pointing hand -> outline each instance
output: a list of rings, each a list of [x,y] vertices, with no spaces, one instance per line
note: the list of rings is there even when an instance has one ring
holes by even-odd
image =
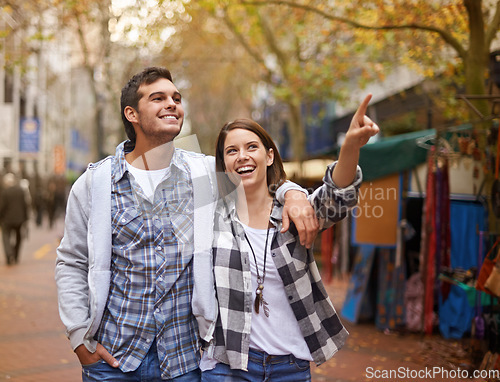
[[[372,94],[368,94],[363,101],[355,113],[351,122],[349,129],[346,134],[345,142],[357,148],[360,148],[366,144],[370,138],[378,133],[380,129],[370,118],[366,116],[366,113],[369,102],[372,98]]]

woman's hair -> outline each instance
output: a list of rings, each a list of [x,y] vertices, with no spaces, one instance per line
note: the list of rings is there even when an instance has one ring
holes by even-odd
[[[286,181],[286,175],[281,157],[275,144],[271,137],[264,128],[254,121],[250,119],[243,118],[226,123],[222,128],[217,139],[216,146],[216,167],[218,186],[220,195],[224,197],[234,191],[236,187],[225,173],[224,154],[224,146],[226,138],[229,132],[235,129],[244,129],[254,133],[258,136],[267,151],[272,148],[274,155],[274,160],[272,164],[267,167],[267,184],[270,195],[274,196],[276,189]]]

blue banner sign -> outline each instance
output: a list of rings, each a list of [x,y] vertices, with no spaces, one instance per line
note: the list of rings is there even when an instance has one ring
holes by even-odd
[[[39,153],[40,129],[40,122],[38,118],[21,118],[20,123],[19,147],[19,151],[25,153]]]

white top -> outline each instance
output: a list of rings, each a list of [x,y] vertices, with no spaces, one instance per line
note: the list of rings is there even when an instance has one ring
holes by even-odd
[[[126,162],[127,167],[128,171],[132,174],[135,180],[139,185],[143,191],[145,195],[149,200],[153,201],[156,188],[162,180],[168,168],[157,170],[145,170],[137,168]]]
[[[250,347],[274,355],[283,355],[292,354],[297,358],[312,361],[311,355],[287,298],[283,284],[271,255],[271,243],[275,228],[270,228],[269,235],[266,262],[266,270],[263,293],[263,297],[267,304],[269,316],[265,315],[264,308],[261,304],[258,315],[253,309],[252,314],[250,342]],[[253,228],[242,225],[254,251],[258,266],[259,273],[262,277],[264,258],[264,246],[266,242],[267,230]],[[253,301],[257,287],[257,275],[254,258],[250,248],[248,248],[252,280]]]

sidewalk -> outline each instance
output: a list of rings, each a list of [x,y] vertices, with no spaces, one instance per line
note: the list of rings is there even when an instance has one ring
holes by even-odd
[[[62,221],[52,231],[47,228],[38,229],[31,227],[28,240],[23,246],[19,265],[6,267],[3,251],[0,252],[0,381],[39,382],[69,382],[81,380],[79,362],[72,351],[64,334],[64,329],[59,319],[54,277],[55,252],[62,230]]]
[[[10,267],[6,266],[3,254],[0,249],[0,381],[31,382],[81,382],[81,369],[77,359],[71,349],[58,315],[54,273],[55,251],[62,232],[62,221],[53,230],[32,228],[28,242],[23,247],[20,264]],[[441,382],[480,381],[485,379],[441,378],[442,374],[438,374],[438,378],[429,378],[423,373],[424,378],[411,378],[411,374],[439,367],[451,370],[457,367],[465,367],[468,360],[459,341],[447,341],[438,335],[427,337],[417,334],[384,333],[378,330],[372,322],[353,325],[343,321],[350,333],[346,344],[332,359],[319,367],[312,366],[313,382],[346,382],[351,381],[406,382],[437,381]],[[337,310],[341,310],[348,280],[335,279],[327,288]],[[405,378],[392,379],[382,375],[392,370],[406,371]]]

